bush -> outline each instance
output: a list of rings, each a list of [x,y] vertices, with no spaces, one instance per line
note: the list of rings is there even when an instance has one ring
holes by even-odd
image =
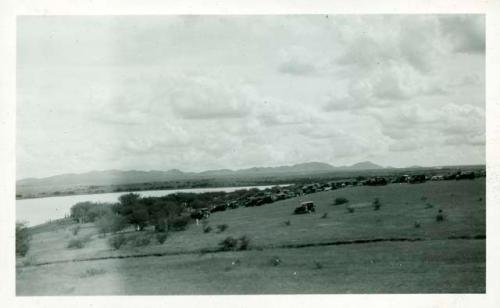
[[[414,227],[416,228],[420,228],[421,226],[421,224],[420,223],[416,221],[415,223],[414,221]]]
[[[30,247],[31,236],[28,228],[27,228],[25,223],[16,222],[16,255],[21,256],[25,256],[27,253]]]
[[[167,230],[167,225],[165,221],[166,220],[160,219],[154,223],[154,231],[156,232],[165,233]]]
[[[22,261],[22,265],[24,266],[28,266],[35,265],[37,262],[36,258],[31,255],[27,257]]]
[[[168,230],[171,231],[184,231],[187,227],[190,221],[190,217],[188,216],[180,216],[182,217],[178,217],[169,219],[168,224]]]
[[[315,267],[315,269],[322,269],[323,267],[323,266],[320,262],[316,261],[314,261]]]
[[[355,208],[351,207],[347,207],[348,214],[349,213],[354,213],[355,212]]]
[[[113,248],[117,250],[123,245],[127,242],[127,238],[122,234],[119,234],[119,235],[112,237],[108,239],[108,244]]]
[[[247,250],[250,242],[250,239],[246,236],[241,236],[239,240],[239,250]]]
[[[217,226],[218,232],[220,233],[224,231],[228,228],[228,225],[226,224],[221,224]]]
[[[429,209],[434,207],[434,205],[430,203],[427,203],[426,205],[426,209]]]
[[[288,226],[292,225],[291,224],[291,222],[292,221],[289,220],[285,221],[285,225]]]
[[[238,240],[231,237],[227,237],[227,238],[220,242],[219,245],[221,250],[226,251],[231,250],[235,250],[237,246]]]
[[[203,227],[203,231],[204,233],[208,233],[212,231],[212,227],[210,226],[205,226],[207,227]]]
[[[99,218],[110,212],[113,204],[107,203],[80,202],[72,206],[70,210],[70,217],[76,221],[80,223],[95,222]]]
[[[375,210],[379,210],[381,206],[381,204],[379,198],[375,198],[372,204],[372,205],[374,209]]]
[[[271,265],[276,266],[280,265],[282,262],[282,260],[278,257],[274,256],[276,257],[272,257],[270,261]]]
[[[219,243],[220,250],[224,251],[237,250],[247,250],[249,246],[250,240],[247,236],[243,236],[238,239],[236,239],[232,237],[228,237]]]
[[[85,271],[81,276],[82,278],[91,277],[103,274],[106,272],[104,269],[90,268],[89,268],[85,270]]]
[[[343,197],[337,197],[336,199],[335,197],[334,204],[335,205],[339,205],[344,204],[349,202],[348,199],[347,199]]]
[[[135,247],[141,247],[146,246],[150,244],[151,240],[150,236],[146,234],[147,235],[139,235],[132,238],[132,245]]]
[[[441,222],[445,220],[445,217],[441,209],[438,212],[437,216],[436,214],[436,220],[437,222]]]
[[[167,237],[167,233],[165,232],[161,232],[156,234],[156,238],[159,243],[162,244],[166,241]]]
[[[84,247],[86,243],[90,241],[90,236],[84,236],[86,237],[75,238],[71,239],[68,243],[67,248],[74,249],[72,248],[79,249],[80,249]]]
[[[327,218],[328,217],[328,213],[324,213],[321,217],[323,219]]]
[[[75,226],[72,230],[72,234],[75,236],[77,235],[81,227],[79,226],[81,225],[79,225]]]
[[[125,217],[111,213],[109,213],[99,218],[95,223],[100,233],[105,235],[107,233],[115,233],[124,229],[127,227],[127,220]]]

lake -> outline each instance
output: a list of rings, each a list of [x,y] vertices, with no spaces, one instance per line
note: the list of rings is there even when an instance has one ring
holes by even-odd
[[[63,218],[70,213],[70,208],[76,203],[85,201],[96,202],[118,202],[118,197],[128,192],[117,192],[115,193],[89,194],[85,195],[76,195],[52,197],[16,200],[16,221],[21,221],[25,222],[30,226],[41,224],[51,220]],[[134,192],[146,197],[156,197],[163,196],[179,192],[186,192],[197,193],[223,191],[230,192],[241,189],[257,188],[262,190],[273,186],[248,186],[244,187],[232,187],[210,188],[185,189],[169,190],[160,190],[142,191]],[[282,187],[287,185],[278,185]]]

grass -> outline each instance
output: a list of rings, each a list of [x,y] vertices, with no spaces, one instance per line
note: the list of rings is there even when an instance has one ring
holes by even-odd
[[[293,216],[293,210],[303,200],[299,197],[281,201],[260,207],[241,208],[214,214],[209,218],[212,225],[226,224],[232,226],[222,233],[203,233],[203,227],[191,223],[185,231],[169,233],[167,246],[153,240],[146,246],[125,245],[118,250],[110,249],[106,240],[95,237],[81,249],[66,249],[65,233],[50,229],[34,233],[30,253],[39,262],[90,257],[99,257],[168,252],[172,253],[192,252],[217,248],[219,243],[229,236],[237,240],[244,236],[252,239],[246,251],[231,251],[214,254],[208,252],[204,254],[86,262],[85,267],[105,268],[106,275],[97,276],[101,287],[96,290],[80,281],[73,283],[75,290],[71,291],[60,289],[52,283],[48,286],[42,286],[43,281],[58,280],[57,275],[75,272],[64,264],[24,268],[18,278],[18,289],[21,294],[101,294],[124,294],[212,294],[309,292],[339,293],[346,292],[478,292],[484,289],[484,252],[485,244],[483,240],[446,240],[450,237],[485,235],[485,179],[477,179],[472,181],[440,181],[411,185],[389,185],[381,187],[353,187],[307,195],[307,199],[314,202],[318,213],[326,213],[329,219],[319,219],[321,214]],[[389,237],[426,238],[424,242],[402,243],[387,243],[292,249],[271,249],[276,246]],[[436,211],[422,206],[422,195],[446,213],[446,221],[436,224]],[[351,214],[343,207],[333,207],[330,202],[340,195],[348,199],[355,212]],[[90,224],[83,224],[78,236],[97,233],[97,229]],[[236,253],[242,263],[225,273],[229,256],[233,261]],[[376,197],[383,201],[383,210],[374,211],[371,203]],[[405,274],[393,271],[400,265],[402,259],[408,266]],[[276,256],[283,260],[278,266],[269,266],[269,260]],[[314,268],[314,260],[323,265],[322,269]],[[469,272],[471,279],[465,279],[461,271]],[[138,234],[130,229],[122,232],[128,235]],[[115,283],[103,284],[110,278],[121,282]],[[74,267],[81,267],[83,262],[74,262]],[[153,285],[162,279],[169,282]],[[211,283],[200,283],[200,278]],[[61,228],[74,226],[62,224]],[[351,271],[342,272],[347,266]],[[415,222],[421,224],[417,229]],[[80,268],[78,274],[85,270]]]
[[[358,245],[314,247],[298,249],[277,249],[257,251],[227,252],[213,254],[157,257],[130,259],[120,259],[52,265],[17,269],[17,295],[127,295],[212,294],[284,294],[375,293],[476,293],[485,291],[485,240],[438,240],[433,241],[395,243],[391,242]],[[105,269],[107,273],[87,279],[78,278],[88,267]],[[317,268],[313,262],[318,262],[323,268]],[[232,265],[238,259],[238,265]]]

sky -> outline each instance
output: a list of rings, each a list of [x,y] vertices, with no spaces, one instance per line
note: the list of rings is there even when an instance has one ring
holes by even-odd
[[[433,166],[485,163],[485,24],[483,15],[346,15],[214,16],[29,16],[17,18],[17,179],[112,169],[131,170],[165,170],[200,171],[225,168],[236,169],[258,166],[277,166],[316,161],[339,165],[348,165],[368,160],[383,166],[403,167],[412,165]]]

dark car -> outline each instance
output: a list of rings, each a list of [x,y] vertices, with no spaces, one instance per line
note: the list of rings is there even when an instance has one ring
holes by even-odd
[[[426,182],[427,179],[425,175],[414,175],[410,177],[409,182],[409,183],[414,184],[418,183],[422,183]]]
[[[457,174],[455,178],[457,180],[467,179],[471,179],[471,180],[475,178],[475,173],[473,172],[462,172],[458,174]]]
[[[195,219],[199,219],[208,218],[210,214],[210,210],[209,212],[208,208],[203,208],[191,213],[191,218]]]
[[[315,212],[315,207],[313,202],[311,201],[307,201],[309,202],[302,202],[301,205],[294,210],[294,214],[304,214],[308,213]]]
[[[221,204],[214,206],[211,210],[212,213],[220,211],[225,211],[227,208],[226,204]]]

